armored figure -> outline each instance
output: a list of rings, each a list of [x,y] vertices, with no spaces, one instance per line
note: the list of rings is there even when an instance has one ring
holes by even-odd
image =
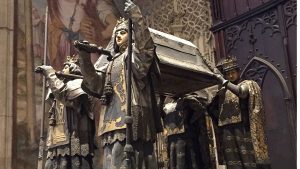
[[[125,162],[124,149],[126,137],[126,128],[125,117],[127,109],[126,84],[127,77],[125,73],[127,69],[126,64],[128,49],[128,21],[124,19],[120,19],[117,24],[113,32],[111,48],[112,58],[107,62],[96,61],[95,67],[91,64],[90,55],[92,51],[78,47],[80,56],[80,64],[83,76],[83,82],[82,86],[84,90],[94,96],[100,98],[102,105],[100,112],[100,118],[98,134],[104,147],[103,169],[121,168],[125,168]],[[158,67],[154,44],[149,31],[145,23],[138,6],[127,0],[125,4],[125,11],[132,20],[134,33],[132,60],[132,84],[131,88],[132,96],[131,106],[133,119],[132,130],[132,142],[134,153],[133,168],[157,168],[153,144],[156,139],[156,134],[162,130],[159,112],[158,113],[152,82],[152,78],[159,76],[158,71]],[[102,60],[103,55],[99,58]]]
[[[208,111],[217,126],[221,148],[221,154],[223,154],[226,165],[228,169],[253,169],[270,168],[269,162],[268,147],[266,141],[266,137],[264,129],[264,113],[261,92],[260,88],[256,82],[249,80],[240,81],[240,70],[235,57],[229,57],[221,62],[217,67],[224,76],[218,73],[215,75],[221,85],[208,109]]]
[[[208,138],[207,134],[205,118],[206,106],[205,99],[200,97],[195,93],[184,96],[185,97],[173,100],[164,106],[163,111],[165,114],[164,121],[164,125],[166,132],[167,136],[168,148],[168,154],[170,162],[170,169],[211,169],[211,164],[208,144]]]
[[[50,92],[46,99],[53,103],[49,113],[49,122],[48,133],[46,142],[47,152],[47,159],[45,165],[45,169],[75,169],[88,168],[92,169],[92,159],[94,155],[94,137],[95,131],[94,116],[90,108],[91,100],[89,95],[83,91],[81,87],[82,79],[69,80],[65,78],[61,79],[57,77],[55,70],[50,66],[43,65],[36,68],[36,72],[42,73],[46,78],[49,84]],[[64,68],[62,72],[65,76],[72,75],[81,75],[80,67],[75,63],[78,61],[78,57],[74,56],[75,57],[67,57],[67,62],[64,63]]]

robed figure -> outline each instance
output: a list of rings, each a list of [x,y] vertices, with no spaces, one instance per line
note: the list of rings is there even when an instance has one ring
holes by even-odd
[[[240,75],[240,70],[235,57],[229,57],[218,64],[218,68],[222,74],[216,74],[216,77],[219,81],[220,87],[216,95],[208,109],[211,116],[217,127],[218,132],[217,139],[220,143],[220,151],[224,158],[226,167],[229,169],[253,169],[270,168],[268,149],[265,132],[265,117],[262,100],[261,89],[255,81],[249,80],[241,81],[239,77]]]
[[[103,104],[100,111],[100,118],[98,134],[100,137],[104,150],[103,169],[120,168],[125,168],[125,160],[124,149],[126,137],[126,130],[125,117],[127,109],[126,106],[128,101],[126,98],[126,72],[127,70],[126,63],[128,51],[128,21],[124,19],[120,19],[117,24],[113,32],[111,47],[112,59],[107,62],[96,62],[95,66],[92,64],[89,51],[80,49],[80,65],[82,69],[83,79],[83,89],[92,95],[99,98]],[[132,96],[131,105],[133,122],[132,126],[133,140],[132,144],[134,152],[133,168],[141,168],[144,166],[147,168],[157,168],[156,158],[155,157],[153,144],[156,139],[156,134],[162,130],[160,118],[157,108],[152,81],[153,78],[159,76],[158,71],[157,57],[155,53],[155,47],[146,24],[138,6],[127,0],[125,4],[125,11],[132,20],[134,33],[132,60],[132,84],[131,88]],[[99,57],[103,59],[104,55]]]

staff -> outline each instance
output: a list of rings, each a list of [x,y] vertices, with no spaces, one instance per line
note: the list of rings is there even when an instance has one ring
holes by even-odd
[[[127,111],[125,119],[126,127],[126,143],[124,149],[124,150],[126,157],[126,168],[128,169],[132,169],[132,161],[131,161],[133,154],[133,148],[131,144],[132,140],[132,126],[133,120],[131,114],[131,107],[132,93],[131,89],[132,83],[132,64],[131,66],[132,58],[132,21],[129,17],[128,24],[128,48],[127,65],[127,84],[126,88],[127,96]]]
[[[45,105],[45,99],[46,85],[46,81],[45,76],[43,76],[43,80],[42,97],[42,112],[41,119],[40,136],[39,148],[38,163],[38,169],[43,169],[43,164],[44,146],[45,142],[44,141],[44,135],[43,137],[44,129],[44,123]],[[45,27],[45,31],[44,48],[44,57],[43,64],[46,65],[47,61],[47,41],[48,35],[47,37],[48,25],[48,7],[46,7],[46,11],[45,18],[46,16]]]

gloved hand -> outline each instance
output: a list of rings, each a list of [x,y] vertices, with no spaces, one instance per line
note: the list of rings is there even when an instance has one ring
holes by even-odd
[[[215,74],[215,77],[222,86],[226,86],[227,85],[229,81],[224,78],[221,74]]]
[[[136,6],[131,0],[126,0],[125,2],[125,6],[124,11],[126,13],[130,13],[128,12]]]
[[[75,48],[76,48],[80,51],[84,51],[88,53],[97,53],[98,51],[98,46],[95,44],[89,43],[89,41],[85,40],[75,40],[73,44]]]
[[[55,71],[52,66],[42,65],[43,66],[38,66],[35,68],[35,72],[38,73],[40,73],[46,77],[49,77],[50,74],[54,74],[55,72]]]

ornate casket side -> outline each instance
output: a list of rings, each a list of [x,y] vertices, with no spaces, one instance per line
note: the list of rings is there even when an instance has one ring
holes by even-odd
[[[203,59],[197,47],[189,41],[185,40],[169,34],[165,33],[149,28],[156,47],[156,52],[160,62],[159,64],[161,72],[161,84],[156,83],[156,92],[167,95],[179,95],[188,93],[208,87],[215,85],[217,82],[213,76],[213,72],[207,63]]]

